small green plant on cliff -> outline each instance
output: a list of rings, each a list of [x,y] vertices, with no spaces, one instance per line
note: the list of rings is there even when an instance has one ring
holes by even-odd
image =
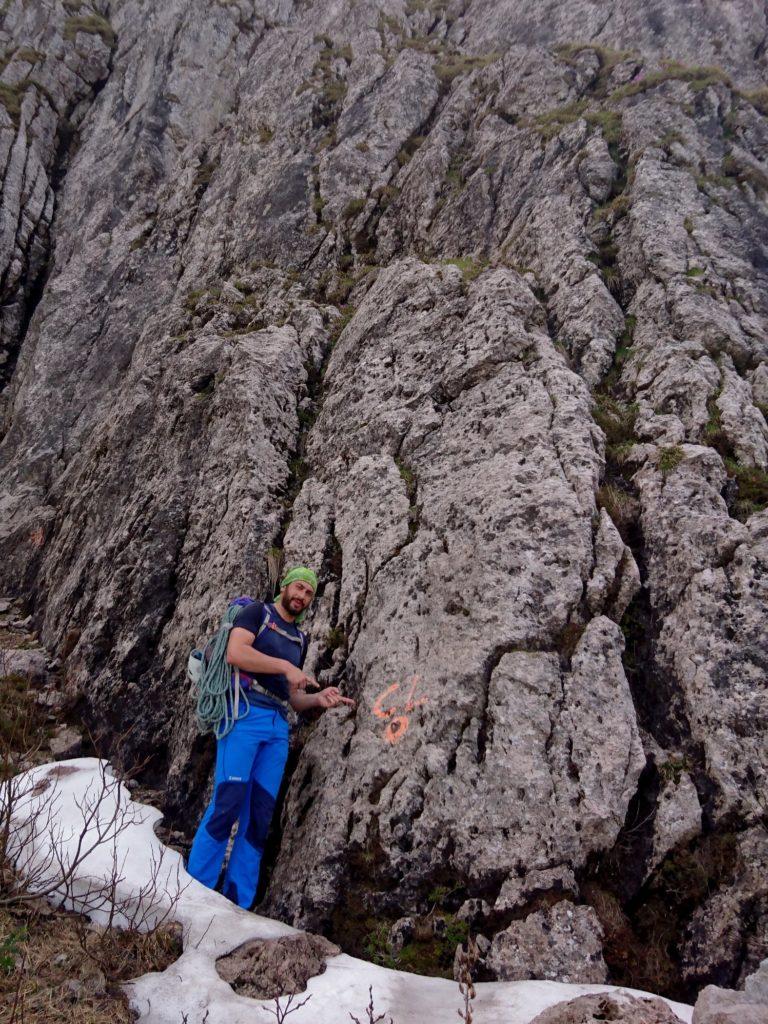
[[[347,642],[346,633],[342,625],[337,625],[329,630],[325,637],[326,649],[328,652],[332,652],[341,647],[345,646]]]
[[[662,448],[659,455],[657,465],[664,478],[674,471],[681,463],[685,457],[683,449],[678,445]]]
[[[464,282],[469,283],[479,276],[488,266],[487,260],[476,260],[472,257],[463,257],[449,258],[441,261],[443,264],[456,266],[461,270]]]
[[[618,450],[629,444],[633,444],[635,440],[635,423],[638,411],[637,404],[624,402],[606,393],[598,393],[595,397],[595,405],[593,411],[593,418],[603,431],[606,437],[606,452],[609,457],[614,456]]]
[[[397,154],[396,158],[398,163],[401,167],[409,162],[417,151],[425,141],[425,136],[419,135],[412,135],[405,142]]]
[[[22,102],[24,94],[30,84],[28,81],[12,86],[0,82],[0,103],[6,110],[12,122],[18,126],[19,122]]]
[[[635,498],[627,491],[617,484],[604,484],[597,490],[596,501],[598,508],[604,508],[622,535],[636,520],[638,509],[638,504]]]
[[[659,776],[663,784],[672,783],[678,786],[683,774],[691,771],[693,767],[691,759],[684,755],[679,757],[672,757],[661,763],[658,767]]]
[[[445,88],[449,87],[456,78],[479,68],[483,68],[498,60],[500,55],[497,51],[481,56],[471,56],[463,54],[449,54],[435,64],[433,70],[440,84]]]
[[[591,111],[585,114],[585,119],[591,126],[600,128],[604,139],[610,150],[615,152],[621,140],[622,128],[622,116],[618,111]]]
[[[361,198],[352,198],[346,205],[342,215],[344,219],[348,220],[353,218],[363,211],[365,207],[365,199]]]
[[[363,950],[365,957],[373,963],[383,966],[392,968],[396,968],[396,960],[393,955],[389,940],[389,924],[385,921],[380,921],[375,924],[368,933],[363,942]]]
[[[579,100],[543,113],[534,117],[533,124],[537,132],[546,140],[552,139],[559,134],[562,128],[578,120],[583,114],[587,105],[587,100]]]
[[[608,202],[603,205],[596,207],[593,212],[593,216],[596,221],[607,221],[613,226],[622,218],[628,214],[631,206],[631,200],[629,196],[623,193],[616,196]]]
[[[740,91],[739,96],[753,106],[757,111],[765,116],[768,116],[768,87],[763,87],[750,91]]]
[[[764,510],[768,505],[768,472],[756,466],[746,465],[733,458],[724,458],[727,474],[737,482],[737,495],[733,511],[736,518],[744,522],[750,515]]]

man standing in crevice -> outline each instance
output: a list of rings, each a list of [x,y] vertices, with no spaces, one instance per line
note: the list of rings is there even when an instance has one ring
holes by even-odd
[[[226,658],[232,670],[235,693],[241,686],[248,703],[247,714],[237,718],[229,732],[218,739],[214,791],[195,836],[189,856],[188,872],[211,889],[217,883],[232,827],[237,821],[238,827],[221,891],[233,902],[248,910],[254,901],[263,852],[288,754],[289,744],[288,705],[300,712],[315,708],[323,709],[355,704],[332,686],[311,695],[305,689],[318,686],[303,670],[308,638],[298,627],[317,592],[317,574],[305,567],[297,567],[285,574],[273,604],[254,601],[245,605],[236,617],[228,640]]]

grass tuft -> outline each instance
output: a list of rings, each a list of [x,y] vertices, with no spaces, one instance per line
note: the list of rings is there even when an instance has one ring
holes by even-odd
[[[616,101],[637,95],[671,81],[685,81],[694,92],[699,92],[709,87],[720,83],[730,85],[730,78],[723,69],[711,66],[688,66],[676,61],[664,61],[660,70],[651,72],[636,80],[623,85],[611,94],[610,99]]]
[[[664,477],[668,476],[672,472],[678,467],[685,457],[683,449],[678,445],[666,447],[661,449],[657,464],[659,469]]]
[[[78,33],[98,35],[109,49],[113,48],[116,41],[116,33],[107,19],[97,14],[77,15],[66,18],[64,25],[64,38],[69,41],[73,41]]]
[[[458,257],[441,260],[441,263],[458,267],[461,271],[465,283],[471,282],[476,278],[488,267],[488,260],[477,261],[471,257]]]

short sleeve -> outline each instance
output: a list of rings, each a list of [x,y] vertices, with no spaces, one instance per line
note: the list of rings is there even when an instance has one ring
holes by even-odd
[[[234,621],[234,626],[245,629],[256,636],[262,624],[264,616],[264,606],[263,602],[255,601],[241,609]]]

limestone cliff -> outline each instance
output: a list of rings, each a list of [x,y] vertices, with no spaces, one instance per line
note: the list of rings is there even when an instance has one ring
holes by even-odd
[[[540,976],[616,980],[684,996],[705,983],[736,984],[768,954],[768,425],[768,24],[763,3],[495,0],[51,2],[3,5],[0,140],[3,156],[0,542],[3,591],[24,597],[105,752],[130,728],[122,747],[161,781],[174,819],[190,826],[203,798],[211,744],[196,734],[183,668],[187,650],[238,592],[266,593],[282,563],[306,559],[321,570],[309,666],[360,702],[301,731],[265,910],[376,955],[412,928],[471,928],[484,938],[486,977]]]

